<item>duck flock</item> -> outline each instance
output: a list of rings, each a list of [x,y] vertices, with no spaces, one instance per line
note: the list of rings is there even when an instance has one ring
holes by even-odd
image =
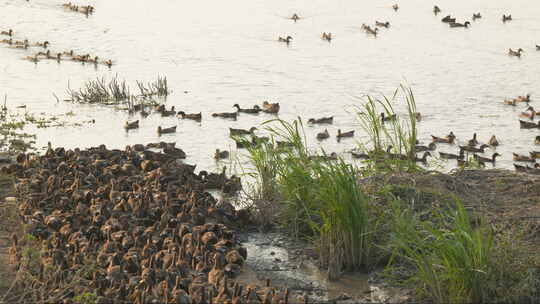
[[[25,270],[28,276],[17,284],[25,292],[20,302],[45,303],[74,303],[73,299],[78,295],[95,293],[95,303],[169,303],[182,304],[207,303],[289,303],[289,290],[272,287],[268,279],[263,287],[255,284],[242,285],[234,281],[247,257],[247,250],[241,246],[234,228],[249,223],[249,213],[245,210],[237,210],[227,201],[217,201],[206,189],[221,189],[226,192],[238,191],[238,178],[204,172],[194,173],[195,167],[178,162],[174,155],[153,152],[140,145],[129,146],[124,150],[109,150],[103,145],[85,150],[56,148],[50,147],[44,155],[20,154],[16,163],[2,168],[3,172],[15,175],[17,179],[15,189],[19,199],[19,214],[27,228],[27,232],[38,245],[39,254],[33,259],[28,259],[22,244],[26,242],[13,233],[11,254],[18,270]],[[298,303],[298,299],[293,300],[291,295],[291,303]]]

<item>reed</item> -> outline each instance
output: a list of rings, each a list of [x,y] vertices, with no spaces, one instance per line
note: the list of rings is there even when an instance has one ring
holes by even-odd
[[[80,103],[112,105],[125,105],[132,106],[137,103],[152,104],[156,103],[151,97],[163,97],[167,96],[169,92],[166,77],[158,77],[157,81],[146,84],[136,81],[141,95],[134,95],[125,80],[120,81],[117,75],[107,82],[104,78],[88,81],[78,90],[73,90],[68,87],[67,93],[69,97],[69,101]]]
[[[259,184],[260,192],[268,199],[274,200],[280,206],[279,221],[293,236],[311,239],[319,249],[321,265],[328,269],[329,279],[336,279],[343,270],[355,270],[372,266],[370,263],[375,245],[373,241],[379,221],[370,214],[370,200],[362,192],[357,184],[358,170],[350,164],[345,163],[342,159],[336,160],[328,160],[324,157],[317,157],[308,151],[302,121],[299,119],[291,123],[280,120],[274,120],[266,123],[266,129],[271,135],[270,142],[247,146],[249,157]],[[277,141],[288,143],[283,147],[277,147]],[[248,143],[247,139],[243,139],[244,143]],[[325,156],[324,150],[321,156]]]
[[[444,209],[436,213],[436,217],[429,220],[423,220],[409,208],[395,200],[393,204],[394,216],[394,224],[392,236],[389,245],[395,255],[414,268],[414,274],[407,281],[412,286],[416,286],[418,294],[432,300],[436,303],[485,303],[490,301],[493,294],[492,285],[488,283],[492,278],[495,263],[494,254],[494,240],[492,231],[488,226],[480,223],[478,227],[473,227],[468,213],[460,202],[456,201],[454,208]]]
[[[357,117],[361,127],[369,139],[366,143],[359,143],[359,148],[370,156],[365,169],[372,171],[369,174],[385,171],[416,171],[422,169],[415,163],[415,147],[417,140],[417,131],[416,104],[414,95],[411,89],[402,85],[396,90],[391,98],[383,96],[380,100],[367,95],[366,101],[362,106],[358,107]],[[393,105],[400,94],[403,95],[406,104],[407,114],[405,118],[399,117],[394,110]],[[383,121],[379,110],[381,108],[386,117],[397,117],[388,121]]]

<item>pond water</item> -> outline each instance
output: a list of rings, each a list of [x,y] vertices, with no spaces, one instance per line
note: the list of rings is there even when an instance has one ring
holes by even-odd
[[[122,148],[129,144],[172,140],[188,154],[187,162],[197,164],[200,169],[216,169],[213,152],[217,148],[234,150],[232,140],[228,138],[228,128],[248,128],[273,118],[269,114],[242,115],[236,122],[209,117],[211,112],[232,111],[235,102],[246,108],[266,100],[281,103],[279,118],[289,120],[334,115],[334,124],[327,128],[334,137],[322,143],[315,141],[315,134],[325,127],[306,127],[310,147],[345,153],[363,139],[353,109],[361,103],[363,94],[391,95],[401,82],[410,85],[414,91],[418,110],[424,115],[419,127],[420,141],[430,142],[430,134],[442,136],[452,130],[463,145],[475,131],[483,142],[495,133],[502,144],[496,150],[503,155],[496,167],[512,168],[512,151],[526,154],[534,149],[534,138],[539,131],[519,129],[518,115],[526,106],[511,107],[503,105],[502,100],[530,93],[535,106],[540,78],[540,52],[536,51],[535,44],[540,44],[540,3],[528,0],[426,2],[418,0],[404,1],[396,13],[391,7],[394,1],[249,0],[225,1],[153,1],[131,0],[76,2],[95,6],[95,14],[88,16],[63,9],[60,1],[38,0],[1,0],[0,30],[14,29],[14,39],[36,41],[48,40],[52,51],[74,50],[78,53],[91,53],[114,62],[113,67],[86,65],[69,61],[44,60],[36,64],[21,59],[39,50],[18,51],[0,44],[0,95],[7,94],[8,107],[27,105],[23,112],[58,114],[74,111],[73,120],[95,119],[95,124],[78,127],[36,129],[38,146],[44,146],[50,140],[55,146],[88,147],[104,143],[109,147]],[[127,113],[100,106],[82,106],[55,100],[53,93],[64,99],[67,86],[78,88],[86,81],[101,77],[111,78],[116,75],[135,86],[135,80],[152,81],[159,75],[167,76],[171,93],[166,104],[189,113],[203,112],[202,123],[152,115],[140,122],[141,129],[126,133],[122,126],[129,117]],[[375,21],[390,21],[390,29],[381,29],[376,39],[360,30],[363,23],[374,25]],[[451,28],[439,20],[449,13],[460,21],[471,20],[471,28]],[[356,138],[337,142],[334,136],[338,130],[358,129]],[[178,125],[178,133],[159,137],[156,130],[159,125],[166,127]],[[507,56],[508,48],[525,50],[521,58]],[[277,41],[277,37],[291,35],[294,39],[288,46]],[[321,40],[320,33],[330,31],[334,37],[331,43]],[[457,147],[439,145],[439,151],[457,153]],[[512,14],[514,20],[506,23],[501,22],[501,14]],[[294,12],[304,18],[295,23],[288,19]],[[434,3],[441,7],[442,13],[435,17],[432,11]],[[483,18],[472,23],[471,17],[474,12],[481,12]],[[398,113],[403,113],[403,106],[396,105]]]

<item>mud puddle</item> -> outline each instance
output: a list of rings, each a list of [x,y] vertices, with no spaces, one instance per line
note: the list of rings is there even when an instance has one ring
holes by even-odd
[[[333,303],[355,303],[359,301],[363,302],[386,303],[402,303],[410,299],[406,290],[375,284],[370,281],[370,274],[360,273],[344,273],[338,281],[328,281],[325,271],[318,268],[317,263],[317,253],[307,243],[293,240],[279,233],[248,233],[243,235],[243,245],[248,249],[248,257],[242,273],[236,280],[243,283],[256,283],[265,284],[265,280],[270,280],[273,286],[287,286],[291,292],[308,296],[311,301]]]

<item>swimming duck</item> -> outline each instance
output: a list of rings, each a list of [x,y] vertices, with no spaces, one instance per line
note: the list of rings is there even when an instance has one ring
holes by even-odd
[[[510,13],[508,16],[507,16],[503,14],[502,19],[503,22],[506,22],[512,20],[512,17]]]
[[[471,22],[467,21],[466,22],[462,24],[460,23],[453,22],[449,23],[449,25],[451,28],[460,27],[469,28],[467,27],[471,24],[469,23]]]
[[[254,105],[253,108],[241,108],[238,104],[234,104],[233,107],[236,107],[238,112],[252,114],[257,114],[262,110],[258,105]]]
[[[536,159],[540,158],[540,152],[538,151],[531,151],[533,152],[529,152],[530,157]]]
[[[448,15],[440,20],[445,23],[452,23],[456,21],[456,18],[452,18],[451,15]]]
[[[489,145],[494,146],[499,146],[499,143],[495,135],[493,135],[490,139],[488,143]]]
[[[253,134],[256,129],[257,131],[257,128],[256,127],[252,127],[248,130],[240,129],[229,128],[229,132],[231,136],[236,135],[248,135]]]
[[[460,150],[459,155],[449,153],[439,152],[440,158],[445,159],[464,159],[464,151],[462,150]]]
[[[461,150],[462,150],[475,153],[484,153],[485,148],[490,147],[487,144],[483,144],[478,148],[471,146],[459,146]]]
[[[229,113],[227,112],[224,112],[220,113],[213,113],[212,116],[213,117],[227,118],[231,118],[235,120],[237,119],[238,112],[233,112]]]
[[[515,100],[518,102],[530,102],[530,94],[525,95],[527,96],[518,96]]]
[[[479,142],[477,140],[477,134],[475,133],[474,132],[473,137],[472,139],[468,141],[468,146],[474,146],[478,145]]]
[[[390,23],[388,21],[386,22],[382,22],[376,21],[375,24],[376,26],[388,28],[390,27]]]
[[[397,117],[396,114],[388,115],[390,116],[385,116],[385,113],[383,112],[382,111],[380,115],[381,117],[381,121],[384,122],[396,120]]]
[[[535,159],[529,156],[522,155],[515,153],[513,153],[513,159],[514,161],[529,162],[535,162]]]
[[[329,116],[331,117],[324,117],[316,119],[312,118],[311,117],[308,121],[308,123],[315,124],[332,124],[333,122],[333,116]]]
[[[96,64],[96,65],[100,62],[98,61],[99,57],[97,56],[93,57],[95,58],[87,58],[87,62]]]
[[[295,13],[289,18],[295,22],[298,22],[296,21],[300,19],[300,18],[298,14]]]
[[[137,120],[132,122],[126,121],[126,122],[124,126],[125,129],[128,130],[135,129],[139,128],[139,120]]]
[[[339,128],[338,131],[337,137],[338,139],[340,138],[353,137],[354,135],[354,130],[349,131],[347,132],[343,132],[343,134]]]
[[[520,57],[522,52],[523,52],[523,49],[520,48],[516,51],[515,51],[510,48],[509,47],[508,55],[513,56]]]
[[[168,128],[163,128],[160,126],[158,126],[157,133],[158,131],[158,135],[171,133],[175,133],[176,131],[177,126],[173,126]]]
[[[199,113],[187,114],[183,111],[179,111],[178,114],[178,115],[182,117],[182,119],[189,119],[199,121],[201,121],[202,117],[202,112]]]
[[[7,31],[1,31],[0,34],[3,35],[7,35],[11,37],[12,37],[13,33],[13,31],[14,30],[10,29]]]
[[[415,162],[421,162],[425,164],[426,162],[427,164],[427,158],[428,156],[431,157],[431,153],[428,151],[426,151],[421,158],[419,158],[415,156]]]
[[[4,39],[0,41],[0,43],[5,43],[11,45],[13,44],[13,42],[12,38],[8,39]]]
[[[520,124],[520,128],[529,129],[536,128],[540,128],[540,120],[538,123],[523,121],[524,120],[519,120]]]
[[[48,41],[44,41],[43,43],[37,42],[33,45],[36,46],[46,48],[48,47],[49,43]]]
[[[445,137],[439,137],[431,135],[432,139],[432,142],[439,143],[447,143],[452,144],[456,138],[453,132],[452,131]]]
[[[480,13],[473,13],[472,20],[475,21],[477,19],[481,19],[482,17]]]
[[[176,114],[175,107],[176,106],[172,106],[171,109],[172,110],[166,110],[165,108],[162,112],[161,110],[161,116],[163,117],[167,117],[172,116]]]
[[[496,153],[493,153],[491,158],[488,158],[477,155],[473,155],[474,159],[478,161],[479,162],[486,163],[490,163],[495,164],[496,158],[496,157],[501,156],[500,154],[495,152]]]
[[[72,50],[68,51],[70,52],[66,51],[62,52],[62,55],[67,56],[69,56],[73,57],[74,55],[74,51]]]
[[[528,118],[532,120],[534,120],[535,115],[536,113],[533,107],[531,106],[529,106],[526,110],[525,112],[521,112],[520,115],[521,118]]]
[[[106,60],[102,62],[103,64],[110,68],[110,66],[111,68],[113,64],[112,60],[108,59],[110,60]]]
[[[436,15],[441,12],[441,10],[436,4],[433,9],[434,14]]]
[[[416,145],[415,148],[415,152],[421,152],[430,151],[434,151],[436,148],[436,143],[434,142],[432,142],[427,145],[429,146]]]
[[[328,32],[330,33],[323,32],[322,37],[321,35],[321,39],[326,40],[329,42],[332,40],[332,33]]]
[[[15,44],[10,46],[11,48],[20,49],[28,49],[29,45],[27,43],[22,45],[18,44]]]
[[[328,155],[312,155],[308,157],[311,160],[337,160],[337,153],[335,152],[333,152]]]
[[[290,36],[286,36],[288,37],[284,38],[280,36],[278,39],[279,42],[284,42],[288,44],[289,44],[291,40],[292,40],[294,39]]]
[[[422,120],[422,116],[420,112],[414,112],[413,114],[416,120],[416,121],[420,121]]]
[[[316,137],[318,140],[322,140],[326,139],[330,137],[329,133],[327,129],[325,129],[324,132],[322,132],[318,133]]]
[[[26,56],[25,59],[35,63],[39,62],[38,55],[39,54],[36,54],[32,56]]]
[[[279,112],[280,108],[280,107],[279,103],[269,103],[268,101],[264,101],[262,105],[263,107],[263,112],[275,114]]]
[[[229,156],[229,152],[227,151],[220,151],[220,149],[216,149],[214,156],[214,159],[218,160],[228,158]]]
[[[368,154],[364,153],[351,151],[352,158],[361,159],[368,159],[371,157]]]
[[[540,51],[540,45],[536,45],[536,50],[539,51]]]
[[[399,8],[398,4],[395,4],[391,7],[395,10],[393,11],[397,11]]]
[[[504,99],[504,104],[514,106],[516,106],[517,101],[515,100],[517,99],[511,99],[513,100],[506,99],[505,101]]]
[[[365,28],[366,33],[370,34],[376,37],[378,32],[378,28],[372,29],[372,28],[368,26],[368,27]]]
[[[535,139],[535,143],[536,145],[540,145],[540,136],[536,136]]]

